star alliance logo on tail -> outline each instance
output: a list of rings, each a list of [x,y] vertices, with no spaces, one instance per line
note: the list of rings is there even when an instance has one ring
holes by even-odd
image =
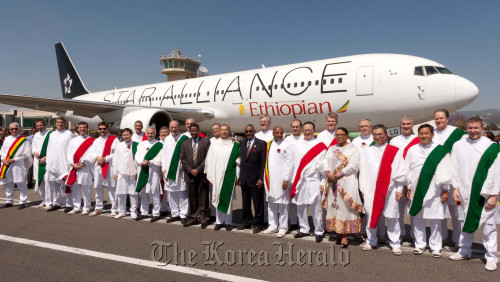
[[[65,90],[65,94],[69,94],[71,93],[71,89],[70,89],[72,84],[72,80],[68,73],[66,78],[65,78],[63,82],[64,84]]]

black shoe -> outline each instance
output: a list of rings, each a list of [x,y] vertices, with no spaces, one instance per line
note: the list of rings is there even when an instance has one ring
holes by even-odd
[[[160,217],[158,216],[153,216],[150,221],[152,223],[156,222],[156,221],[160,220]]]
[[[237,228],[237,230],[240,230],[249,229],[252,227],[247,225],[241,224],[243,225],[239,225]]]
[[[199,223],[198,219],[190,219],[188,220],[187,221],[187,222],[182,225],[185,227],[187,227],[198,224]]]
[[[337,240],[336,238],[335,244],[337,245],[341,245],[341,240],[339,237]]]
[[[206,223],[202,223],[201,225],[201,229],[207,229],[205,228],[209,225]]]
[[[181,218],[181,220],[180,220],[182,225],[184,225],[188,222],[187,218]]]
[[[226,224],[226,229],[227,231],[231,231],[232,230],[232,226],[228,224],[227,226]]]
[[[223,226],[223,224],[216,224],[214,228],[215,232],[216,231],[220,230]]]
[[[260,233],[262,230],[262,228],[260,227],[256,227],[253,229],[253,233],[256,234]]]
[[[310,235],[307,233],[302,233],[300,232],[296,234],[295,233],[294,238],[302,238]]]
[[[323,241],[323,235],[316,235],[316,242],[319,243]]]
[[[13,204],[9,203],[5,203],[7,204],[2,205],[0,208],[3,208],[1,209],[6,208],[13,207]]]
[[[54,206],[50,207],[47,211],[48,212],[55,211],[61,209],[61,206]]]
[[[167,218],[166,223],[171,223],[177,221],[181,220],[180,219],[180,217],[172,217],[168,219]]]
[[[74,208],[71,207],[65,207],[64,212],[65,213],[71,212],[70,211]]]
[[[160,212],[160,216],[165,216],[166,217],[171,215],[171,213],[169,212]]]
[[[293,224],[287,229],[290,231],[299,230],[299,225],[297,224]]]
[[[140,221],[146,218],[147,217],[143,215],[139,215],[139,217],[138,215],[136,219],[135,217],[135,221]]]
[[[26,206],[23,202],[23,204],[20,204],[18,207],[19,210],[26,208]]]

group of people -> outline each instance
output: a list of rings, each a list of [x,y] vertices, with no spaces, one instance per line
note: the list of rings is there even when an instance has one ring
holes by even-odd
[[[32,144],[19,134],[20,124],[10,123],[10,136],[6,137],[0,152],[1,159],[0,180],[6,187],[6,202],[1,208],[13,207],[14,186],[20,190],[19,209],[25,208],[27,197],[26,173],[33,162],[36,187],[43,201],[38,207],[51,211],[61,209],[65,198],[65,212],[69,215],[77,214],[95,216],[103,212],[104,186],[111,202],[111,217],[118,219],[126,216],[128,206],[131,217],[138,221],[147,218],[151,196],[152,208],[151,222],[159,221],[162,212],[170,213],[166,223],[181,221],[185,227],[200,224],[204,230],[215,219],[214,230],[232,230],[232,213],[236,185],[241,186],[243,222],[237,229],[253,229],[253,233],[275,234],[279,238],[298,228],[295,238],[309,236],[308,207],[312,215],[316,242],[322,242],[326,232],[336,232],[336,243],[342,248],[349,247],[348,234],[367,237],[362,250],[371,251],[388,236],[393,254],[401,255],[401,240],[415,240],[414,255],[421,255],[427,247],[426,220],[430,222],[429,246],[433,256],[439,258],[448,234],[447,219],[451,218],[453,229],[453,242],[458,250],[449,259],[458,260],[470,258],[474,232],[481,227],[486,251],[486,270],[495,270],[497,266],[497,238],[495,209],[499,209],[497,199],[500,188],[500,167],[499,146],[482,135],[483,123],[478,116],[467,120],[467,133],[450,125],[448,110],[442,109],[434,113],[436,128],[428,124],[419,126],[417,135],[413,134],[413,119],[408,116],[401,117],[401,135],[389,140],[386,127],[380,124],[374,125],[367,119],[361,120],[358,125],[361,135],[350,141],[348,129],[339,126],[337,113],[326,114],[326,129],[316,135],[314,122],[291,121],[291,135],[286,138],[282,126],[271,127],[271,118],[266,115],[260,117],[260,133],[251,123],[244,127],[245,138],[240,142],[233,142],[229,124],[213,124],[211,139],[201,137],[199,125],[192,119],[186,119],[187,132],[181,134],[178,120],[171,121],[168,127],[161,127],[158,140],[155,127],[147,127],[144,133],[142,122],[137,121],[132,129],[122,129],[120,138],[110,134],[108,124],[102,121],[98,126],[99,138],[88,137],[88,126],[84,121],[78,124],[76,138],[65,127],[65,118],[57,118],[55,131],[48,131],[44,120],[37,121]],[[411,218],[410,235],[406,234],[404,216],[408,212]],[[91,199],[92,183],[95,189],[95,207],[91,213]]]

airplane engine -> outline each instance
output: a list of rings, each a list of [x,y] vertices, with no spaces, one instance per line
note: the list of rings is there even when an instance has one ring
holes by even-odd
[[[143,130],[144,132],[148,126],[153,126],[156,130],[158,136],[159,130],[162,126],[168,126],[170,121],[172,120],[172,116],[167,112],[163,110],[157,109],[143,109],[145,108],[137,109],[128,109],[128,108],[123,111],[122,117],[120,121],[114,123],[110,129],[114,132],[118,132],[120,129],[129,128],[134,132],[134,123],[137,121],[142,121],[144,127]]]

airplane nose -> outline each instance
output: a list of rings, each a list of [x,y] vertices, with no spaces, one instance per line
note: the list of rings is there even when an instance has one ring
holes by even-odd
[[[462,108],[474,101],[477,96],[478,96],[479,90],[477,86],[473,83],[465,78],[459,77],[456,81],[456,89],[455,87],[456,95],[456,104],[458,109]]]

